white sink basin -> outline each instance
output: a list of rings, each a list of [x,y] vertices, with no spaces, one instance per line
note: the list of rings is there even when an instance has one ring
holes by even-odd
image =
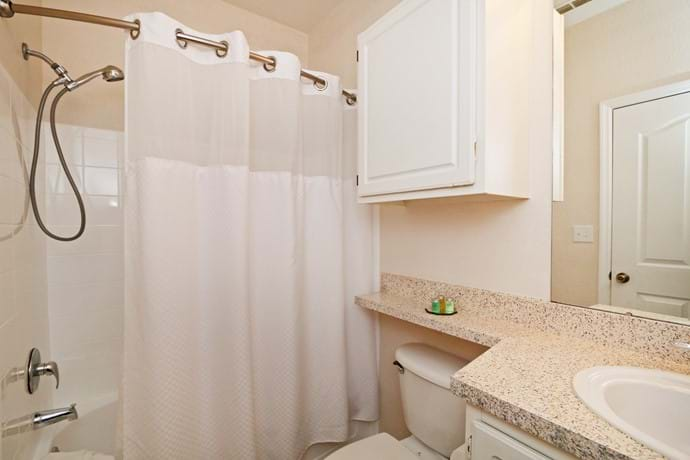
[[[610,423],[633,438],[670,459],[677,460],[690,460],[690,376],[669,372],[640,368],[603,366],[583,370],[576,375],[573,382],[575,392],[590,409]]]

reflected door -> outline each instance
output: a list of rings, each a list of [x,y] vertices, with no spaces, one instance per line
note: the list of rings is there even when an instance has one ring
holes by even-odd
[[[690,305],[690,92],[615,109],[613,115],[612,248],[611,304],[689,318]]]

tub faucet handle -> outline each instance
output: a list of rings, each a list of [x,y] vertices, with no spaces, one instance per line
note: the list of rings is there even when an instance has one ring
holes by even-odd
[[[60,380],[59,375],[59,369],[57,363],[53,361],[45,363],[39,364],[35,369],[36,373],[40,375],[47,375],[54,376],[56,381],[56,389],[59,388],[59,384]]]
[[[35,392],[39,385],[41,376],[47,375],[56,377],[56,390],[59,386],[59,369],[57,363],[52,361],[48,362],[42,362],[40,352],[37,348],[33,348],[30,352],[25,372],[26,374],[27,390],[31,395]]]

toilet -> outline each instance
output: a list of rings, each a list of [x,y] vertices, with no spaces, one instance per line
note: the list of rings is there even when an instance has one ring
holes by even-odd
[[[381,433],[345,446],[327,457],[327,460],[441,460],[448,459],[465,442],[465,401],[450,392],[451,377],[468,362],[445,352],[421,343],[411,343],[399,347],[395,354],[395,365],[399,367],[399,378],[404,419],[406,426],[413,435],[400,442],[387,433]]]

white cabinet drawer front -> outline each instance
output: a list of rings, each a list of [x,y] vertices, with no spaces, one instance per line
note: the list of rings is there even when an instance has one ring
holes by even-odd
[[[406,0],[359,36],[359,78],[360,100],[359,190],[361,196],[471,184],[474,180],[474,143],[476,24],[476,0]]]
[[[546,456],[530,447],[487,424],[481,421],[474,421],[472,429],[471,460],[551,460],[551,458]]]

